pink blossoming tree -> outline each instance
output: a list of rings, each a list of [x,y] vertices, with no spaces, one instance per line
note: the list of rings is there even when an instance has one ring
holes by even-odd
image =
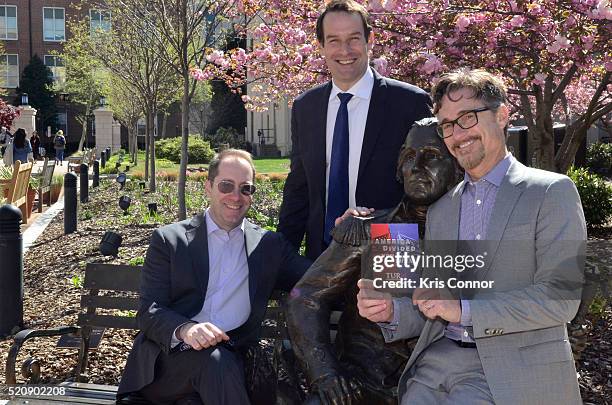
[[[486,69],[502,75],[510,88],[514,118],[522,120],[528,128],[539,166],[546,169],[565,172],[570,165],[589,127],[599,120],[609,120],[612,109],[611,92],[612,52],[610,48],[612,25],[612,9],[608,0],[506,0],[454,1],[372,0],[366,4],[371,14],[376,37],[372,57],[373,65],[380,73],[427,88],[443,73],[461,66]],[[242,96],[248,108],[263,109],[271,102],[286,96],[292,98],[314,84],[327,79],[327,72],[314,35],[314,25],[323,4],[307,0],[240,0],[238,8],[250,25],[235,24],[237,32],[252,39],[249,49],[236,49],[226,52],[209,49],[206,68],[193,67],[192,77],[203,79],[222,77],[235,89],[247,82],[255,83],[250,94]],[[554,121],[567,123],[566,135],[557,153],[554,148],[553,125]]]

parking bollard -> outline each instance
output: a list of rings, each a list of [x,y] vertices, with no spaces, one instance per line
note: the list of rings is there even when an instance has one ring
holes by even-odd
[[[101,164],[102,168],[105,168],[106,162],[106,153],[107,152],[103,151],[101,153]]]
[[[23,324],[23,245],[20,227],[22,216],[21,211],[11,204],[7,204],[0,207],[0,256],[2,259],[0,261],[0,338],[16,333],[16,328],[21,328]]]
[[[80,165],[80,203],[87,203],[89,200],[89,192],[88,194],[89,189],[88,168],[87,164],[84,163]]]
[[[77,176],[73,173],[66,173],[64,177],[64,233],[67,234],[74,232],[77,228]]]
[[[95,160],[93,164],[93,176],[92,187],[98,187],[99,185],[99,166],[100,162],[97,160]]]

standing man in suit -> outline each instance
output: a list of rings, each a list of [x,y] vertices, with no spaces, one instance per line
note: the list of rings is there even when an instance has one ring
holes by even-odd
[[[572,181],[564,175],[525,167],[507,152],[505,141],[509,115],[506,88],[500,79],[482,70],[459,70],[442,77],[432,91],[439,134],[465,171],[465,180],[428,208],[425,240],[478,240],[486,243],[488,255],[480,277],[495,281],[495,290],[480,290],[470,299],[441,298],[439,290],[418,289],[412,299],[385,300],[380,292],[374,291],[369,280],[359,280],[358,306],[361,315],[372,321],[380,322],[382,332],[388,342],[421,335],[399,381],[398,393],[401,404],[534,404],[549,405],[581,403],[574,364],[566,326],[578,309],[584,261],[583,249],[586,238],[586,225],[578,193]]]
[[[382,209],[393,207],[399,203],[403,194],[403,187],[395,178],[395,166],[401,146],[414,121],[431,116],[429,96],[420,88],[381,76],[369,66],[369,53],[373,44],[373,36],[366,9],[354,0],[332,0],[317,20],[316,31],[321,53],[332,76],[332,81],[313,88],[300,95],[294,102],[292,110],[292,144],[291,169],[285,185],[278,228],[297,249],[306,234],[306,255],[314,261],[330,243],[334,219],[341,216],[348,207],[364,206]]]
[[[218,154],[209,165],[209,173],[205,188],[210,204],[206,212],[191,219],[159,228],[153,233],[143,269],[141,289],[141,304],[137,317],[141,331],[135,340],[118,391],[119,398],[137,390],[149,401],[156,404],[171,404],[178,400],[200,399],[204,404],[249,404],[240,352],[243,348],[257,338],[269,297],[275,288],[289,291],[310,265],[310,261],[298,255],[281,234],[264,230],[245,219],[255,191],[255,169],[249,153],[230,148]]]

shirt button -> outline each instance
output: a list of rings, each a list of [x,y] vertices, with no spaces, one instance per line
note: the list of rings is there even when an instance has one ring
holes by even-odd
[[[477,205],[481,205],[481,201],[479,198],[476,202]]]
[[[476,237],[477,240],[480,240],[481,239],[481,235],[479,234],[477,234]]]

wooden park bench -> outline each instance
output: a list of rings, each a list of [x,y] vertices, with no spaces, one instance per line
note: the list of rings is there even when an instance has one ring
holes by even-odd
[[[14,205],[21,210],[23,223],[27,223],[28,218],[27,201],[27,195],[30,177],[32,171],[33,163],[21,163],[20,161],[16,161],[13,167],[12,178],[7,180],[0,180],[0,201],[3,197],[4,199],[3,203]]]
[[[91,148],[93,149],[83,150],[83,154],[80,156],[72,156],[68,157],[68,172],[72,171],[77,172],[80,170],[80,164],[85,163],[91,167],[96,158],[95,148]]]
[[[50,206],[51,204],[51,195],[50,197],[51,184],[55,166],[55,161],[50,161],[48,157],[45,157],[42,170],[39,176],[38,199],[38,211],[40,214],[43,210],[44,195],[48,193],[47,205]]]
[[[60,341],[72,340],[79,348],[75,377],[76,382],[65,382],[57,386],[66,388],[66,394],[55,398],[31,396],[27,397],[28,401],[44,400],[44,403],[54,403],[53,400],[63,403],[81,403],[114,404],[117,386],[86,384],[87,376],[88,356],[90,348],[98,345],[103,333],[102,328],[138,329],[135,313],[140,305],[138,295],[142,266],[136,266],[89,263],[86,267],[83,283],[84,293],[81,297],[81,312],[78,316],[77,325],[44,330],[25,329],[17,333],[6,360],[5,384],[16,384],[16,361],[19,351],[26,341],[38,337],[61,336]],[[285,294],[275,293],[268,305],[260,335],[260,339],[275,339],[275,354],[287,346],[288,339],[283,302]],[[27,358],[21,368],[23,377],[30,383],[34,384],[40,381],[40,368],[36,359]],[[147,403],[136,397],[130,397],[128,404]]]

